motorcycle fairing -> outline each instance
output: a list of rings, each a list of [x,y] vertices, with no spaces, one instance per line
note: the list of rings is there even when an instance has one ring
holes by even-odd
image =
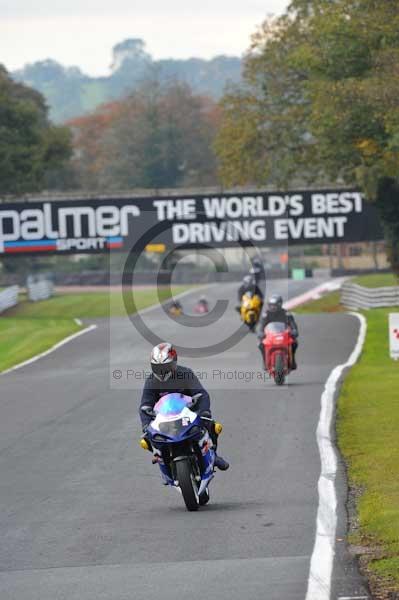
[[[201,483],[199,489],[199,495],[204,491],[212,478],[215,458],[215,452],[208,431],[204,429],[200,417],[187,406],[193,401],[190,397],[175,393],[162,396],[155,406],[156,417],[149,425],[148,432],[153,443],[154,457],[159,465],[164,482],[175,487],[175,482],[170,476],[169,468],[165,464],[160,451],[154,445],[171,444],[178,444],[191,439],[196,441],[201,451],[202,456]],[[203,433],[200,439],[195,440],[199,433]],[[158,434],[165,440],[156,439]]]

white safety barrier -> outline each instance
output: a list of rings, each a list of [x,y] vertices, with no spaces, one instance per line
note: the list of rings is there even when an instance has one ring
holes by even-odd
[[[52,296],[54,291],[54,287],[52,281],[46,279],[42,279],[36,280],[32,277],[28,277],[27,284],[26,283],[28,298],[32,301],[37,301],[46,299]]]
[[[0,313],[18,304],[19,286],[15,285],[7,288],[0,292]]]
[[[346,282],[341,289],[341,304],[350,308],[368,309],[373,308],[395,306],[399,306],[399,287],[365,288],[354,283]]]

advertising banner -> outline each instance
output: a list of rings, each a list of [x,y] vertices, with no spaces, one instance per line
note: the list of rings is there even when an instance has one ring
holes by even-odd
[[[383,236],[375,207],[365,201],[361,193],[351,189],[314,191],[266,192],[224,193],[203,195],[143,197],[119,197],[59,200],[46,199],[42,201],[5,203],[0,204],[0,255],[10,255],[52,253],[93,253],[115,251],[130,251],[134,246],[158,245],[167,249],[182,248],[247,246],[278,246],[380,240]]]

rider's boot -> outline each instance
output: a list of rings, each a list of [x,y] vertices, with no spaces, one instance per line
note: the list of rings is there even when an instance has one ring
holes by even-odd
[[[226,471],[230,466],[227,461],[217,454],[218,438],[222,430],[221,424],[217,424],[210,418],[202,417],[203,421],[207,428],[209,433],[212,440],[215,453],[215,457],[214,466],[222,471]]]
[[[220,456],[216,454],[215,456],[215,460],[214,465],[216,467],[220,470],[222,471],[226,471],[229,467],[230,466],[229,463]]]

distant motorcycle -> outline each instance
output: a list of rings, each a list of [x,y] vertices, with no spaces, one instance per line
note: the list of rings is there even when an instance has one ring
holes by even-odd
[[[251,331],[254,331],[257,323],[259,319],[262,305],[262,301],[260,297],[252,292],[246,292],[242,297],[241,301],[240,312],[240,316],[242,321],[248,326]]]
[[[183,309],[182,305],[178,302],[177,301],[169,305],[167,309],[169,314],[169,315],[175,318],[181,316],[183,313]]]
[[[209,311],[209,307],[207,302],[203,301],[199,301],[195,306],[194,308],[194,312],[197,314],[207,314]]]
[[[209,485],[214,476],[214,469],[215,453],[210,435],[201,417],[192,410],[198,401],[200,393],[192,398],[179,393],[171,393],[161,397],[153,409],[149,407],[142,407],[143,412],[154,418],[146,431],[146,436],[152,447],[154,457],[152,461],[158,463],[164,484],[180,489],[187,509],[195,512],[201,505],[205,505],[209,500]],[[142,440],[142,448],[150,449],[145,436]],[[215,424],[215,428],[218,434],[222,428],[220,424]]]
[[[283,385],[286,377],[290,372],[292,368],[292,360],[293,354],[292,349],[292,345],[294,341],[289,328],[283,322],[272,322],[265,327],[263,343],[264,361],[265,367],[269,374],[274,380],[277,385]]]

